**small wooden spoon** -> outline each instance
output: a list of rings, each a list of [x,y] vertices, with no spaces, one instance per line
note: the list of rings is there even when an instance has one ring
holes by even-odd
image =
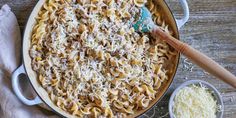
[[[227,70],[221,66],[213,60],[204,54],[193,48],[185,43],[182,42],[178,40],[172,36],[165,32],[159,27],[155,25],[153,21],[152,22],[151,14],[147,8],[146,7],[142,7],[141,10],[141,15],[139,21],[135,22],[137,23],[133,26],[136,31],[147,32],[151,32],[154,38],[155,37],[159,37],[164,40],[176,50],[180,52],[197,65],[201,67],[203,69],[208,72],[212,75],[218,78],[236,88],[236,77],[231,73]]]

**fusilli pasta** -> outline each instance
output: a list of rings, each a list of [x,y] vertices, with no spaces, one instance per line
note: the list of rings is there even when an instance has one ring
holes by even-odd
[[[144,0],[48,0],[43,6],[36,19],[37,22],[34,27],[31,42],[30,54],[32,61],[32,68],[38,74],[38,79],[42,86],[47,92],[52,101],[61,109],[75,116],[82,117],[88,116],[91,117],[123,117],[133,114],[141,109],[148,107],[149,103],[154,99],[162,83],[168,79],[167,71],[162,65],[175,54],[166,43],[160,40],[152,38],[149,34],[139,33],[135,32],[131,25],[136,21],[135,17],[140,11],[140,7],[146,5],[152,13],[154,21],[161,26],[167,32],[172,34],[168,27],[161,19],[160,13],[157,12],[157,8],[153,5],[152,0],[148,1]]]

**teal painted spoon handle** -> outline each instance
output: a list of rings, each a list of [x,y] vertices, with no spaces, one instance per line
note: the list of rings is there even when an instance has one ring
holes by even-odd
[[[185,43],[182,42],[173,37],[161,29],[157,27],[155,27],[154,29],[153,27],[152,33],[153,37],[159,37],[163,40],[164,40],[170,45],[178,51],[184,55],[193,62],[212,75],[216,77],[221,80],[222,80],[235,88],[236,88],[236,77],[231,73],[227,70],[221,66],[216,62],[204,54],[193,48]]]

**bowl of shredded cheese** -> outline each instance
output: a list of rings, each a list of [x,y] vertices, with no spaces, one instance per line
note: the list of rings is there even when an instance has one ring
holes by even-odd
[[[224,107],[221,95],[220,94],[216,88],[212,85],[204,81],[198,80],[190,80],[180,85],[172,94],[169,101],[169,113],[171,118],[222,118],[223,116],[223,111]]]

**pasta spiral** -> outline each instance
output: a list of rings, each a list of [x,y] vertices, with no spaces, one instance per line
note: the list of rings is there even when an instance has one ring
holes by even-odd
[[[152,11],[154,21],[161,26],[167,32],[171,34],[168,27],[161,19],[161,17],[151,0],[147,2],[146,0],[47,0],[43,6],[36,19],[37,23],[35,24],[31,38],[31,43],[30,54],[32,61],[32,68],[37,73],[39,82],[43,88],[47,91],[50,98],[56,106],[73,115],[79,117],[123,117],[133,114],[141,109],[148,107],[149,103],[155,98],[159,88],[163,82],[168,79],[167,72],[163,65],[168,60],[175,54],[166,43],[160,40],[154,39],[148,34],[140,33],[135,32],[131,25],[136,21],[135,16],[140,12],[139,8],[145,5]]]

